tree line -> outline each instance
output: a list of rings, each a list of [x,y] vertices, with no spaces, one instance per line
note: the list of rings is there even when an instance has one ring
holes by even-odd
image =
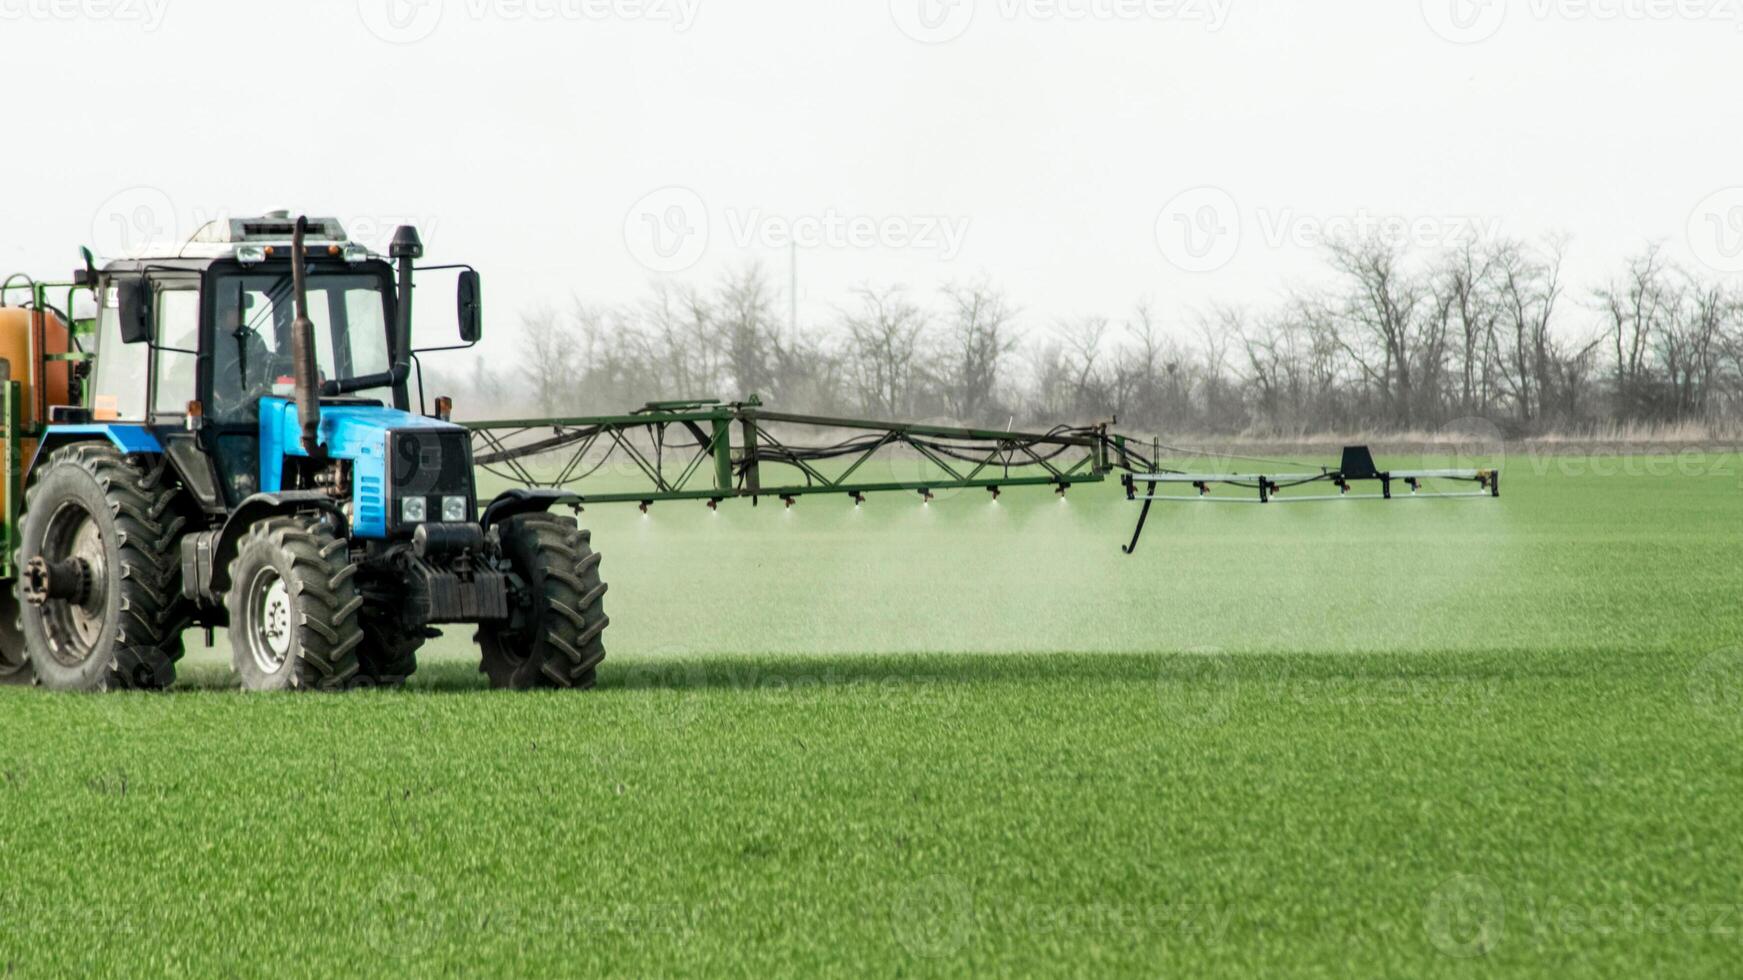
[[[551,415],[616,414],[651,401],[758,395],[785,411],[1026,427],[1118,417],[1130,430],[1286,436],[1323,432],[1432,430],[1456,419],[1484,417],[1514,435],[1588,431],[1620,424],[1729,423],[1743,407],[1743,293],[1730,283],[1678,266],[1656,246],[1645,248],[1607,281],[1580,290],[1563,281],[1563,242],[1475,241],[1424,256],[1382,240],[1365,238],[1328,247],[1329,283],[1258,309],[1218,305],[1181,324],[1164,324],[1150,303],[1140,302],[1122,316],[1084,315],[1046,323],[1025,315],[990,281],[950,284],[927,296],[899,287],[863,286],[822,323],[786,324],[784,294],[756,265],[731,273],[709,288],[657,281],[639,303],[604,307],[576,299],[566,308],[542,307],[524,312],[518,361],[495,371],[478,358],[467,373],[432,374],[432,384],[462,396],[462,403]]]

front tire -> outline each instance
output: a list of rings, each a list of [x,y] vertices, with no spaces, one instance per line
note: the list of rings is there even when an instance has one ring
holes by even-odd
[[[180,593],[179,534],[186,520],[175,512],[177,490],[161,457],[151,466],[136,465],[107,443],[78,443],[55,451],[30,484],[21,518],[21,547],[14,565],[21,571],[19,599],[25,599],[23,570],[32,558],[53,564],[81,562],[83,581],[75,598],[48,598],[42,602],[21,602],[20,622],[33,673],[41,684],[55,690],[97,691],[113,688],[164,689],[174,682],[175,663],[183,654],[182,633],[191,618],[189,605]]]
[[[482,624],[477,633],[483,656],[481,668],[494,688],[521,690],[540,688],[585,689],[594,686],[597,666],[606,657],[601,635],[608,624],[601,600],[607,590],[599,575],[600,556],[591,549],[590,531],[581,530],[573,519],[547,514],[526,514],[509,519],[499,526],[500,548],[518,582],[522,604],[508,622]]]
[[[266,518],[251,527],[230,567],[230,591],[227,599],[234,666],[246,691],[318,690],[344,690],[359,673],[358,650],[364,639],[359,613],[363,603],[353,580],[357,567],[349,562],[348,541],[336,537],[318,516],[292,515]]]

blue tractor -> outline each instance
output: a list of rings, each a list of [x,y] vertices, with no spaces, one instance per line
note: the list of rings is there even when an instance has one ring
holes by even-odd
[[[62,354],[74,377],[36,425],[20,426],[7,414],[10,459],[29,461],[7,480],[6,532],[14,548],[0,647],[0,675],[61,690],[154,689],[171,685],[189,628],[227,629],[235,668],[246,690],[331,690],[402,683],[415,670],[419,648],[443,624],[473,624],[490,684],[511,689],[590,687],[603,656],[604,586],[588,532],[553,510],[575,499],[554,490],[514,489],[481,505],[476,493],[469,434],[450,420],[445,398],[427,415],[411,398],[414,263],[424,251],[415,228],[398,228],[385,258],[350,240],[337,221],[276,214],[212,222],[173,255],[115,261],[98,270],[89,259],[75,281],[96,296],[96,314]],[[481,335],[480,278],[467,266],[456,270],[460,346],[473,346]],[[27,376],[42,382],[53,361],[38,342]]]

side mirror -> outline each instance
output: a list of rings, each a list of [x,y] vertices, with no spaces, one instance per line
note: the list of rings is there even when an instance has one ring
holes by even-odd
[[[477,271],[467,269],[458,276],[457,301],[460,338],[467,344],[475,344],[482,336],[481,282]]]
[[[123,343],[132,344],[150,341],[151,332],[150,290],[147,282],[143,278],[119,280],[116,285],[118,305],[120,336]]]

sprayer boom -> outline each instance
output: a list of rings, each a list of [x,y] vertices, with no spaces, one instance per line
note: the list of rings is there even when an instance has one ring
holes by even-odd
[[[1061,493],[1076,484],[1104,482],[1114,470],[1132,470],[1145,466],[1105,424],[1032,433],[767,412],[755,398],[743,403],[655,402],[636,412],[615,416],[470,422],[476,466],[523,486],[568,489],[583,503],[636,503],[646,509],[662,501],[703,501],[713,506],[728,498],[779,499],[791,506],[800,496],[837,493],[861,502],[866,494],[907,491],[928,499],[940,490],[984,489],[996,496],[1008,487],[1047,486]]]
[[[1198,451],[1151,444],[1148,459],[1105,424],[1028,433],[767,412],[754,397],[745,403],[659,402],[621,416],[507,420],[470,423],[475,464],[488,473],[527,487],[566,490],[578,504],[637,503],[645,511],[660,502],[701,500],[714,507],[728,498],[777,498],[790,507],[806,495],[842,494],[861,504],[867,494],[907,491],[929,500],[945,490],[986,489],[996,498],[1005,488],[1048,486],[1063,496],[1072,485],[1103,482],[1119,471],[1128,498],[1144,504],[1127,555],[1135,551],[1153,502],[1257,503],[1395,499],[1406,489],[1416,499],[1499,496],[1499,470],[1456,469],[1380,471],[1367,447],[1348,447],[1339,467],[1277,474],[1191,473],[1161,469],[1154,461],[1164,450],[1203,457]],[[1478,484],[1476,491],[1425,492],[1430,480]],[[1212,495],[1213,486],[1256,490],[1251,498]],[[1283,495],[1282,491],[1315,485],[1335,487],[1335,493]],[[1351,493],[1355,484],[1377,484],[1375,493]],[[1190,496],[1165,492],[1182,484],[1198,491]]]

